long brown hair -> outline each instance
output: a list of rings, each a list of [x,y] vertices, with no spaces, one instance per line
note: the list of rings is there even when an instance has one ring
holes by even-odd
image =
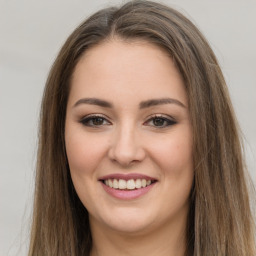
[[[46,84],[42,103],[34,207],[29,256],[80,255],[89,255],[92,244],[87,211],[80,201],[74,189],[71,179],[65,151],[64,128],[66,109],[70,83],[74,69],[83,54],[90,48],[104,41],[116,37],[126,40],[144,40],[160,47],[169,53],[183,77],[189,101],[189,107],[193,131],[194,184],[191,194],[191,203],[187,231],[187,255],[202,256],[255,256],[254,222],[250,205],[244,165],[241,150],[241,141],[225,81],[215,56],[202,34],[187,18],[175,10],[158,3],[138,0],[129,2],[118,8],[106,8],[91,16],[72,33],[62,48],[53,65]]]

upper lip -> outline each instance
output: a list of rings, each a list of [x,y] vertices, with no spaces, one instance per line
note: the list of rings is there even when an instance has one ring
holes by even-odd
[[[123,174],[121,173],[112,173],[114,174],[110,174],[105,176],[100,177],[99,180],[116,179],[130,180],[131,179],[141,179],[152,180],[156,181],[158,179],[149,176],[147,175],[136,173]]]

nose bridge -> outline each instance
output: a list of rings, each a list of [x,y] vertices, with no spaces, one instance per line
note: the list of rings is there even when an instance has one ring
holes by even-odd
[[[122,165],[129,165],[130,163],[139,161],[143,160],[143,159],[145,155],[139,136],[138,131],[135,125],[131,122],[127,121],[128,122],[124,122],[118,126],[116,128],[114,132],[112,141],[109,153],[110,158],[115,161]]]

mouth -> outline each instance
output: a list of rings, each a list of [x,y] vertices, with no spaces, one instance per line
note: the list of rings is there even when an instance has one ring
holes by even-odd
[[[136,179],[127,179],[129,180],[121,179],[114,179],[108,178],[110,179],[101,180],[105,185],[111,188],[117,189],[120,190],[132,190],[144,188],[156,182],[156,180],[148,179],[143,178],[143,179],[138,178]]]
[[[145,194],[149,192],[151,189],[157,182],[157,180],[151,177],[139,174],[112,174],[114,175],[110,175],[100,178],[99,180],[102,184],[105,191],[112,196],[119,199],[134,199],[140,197]]]

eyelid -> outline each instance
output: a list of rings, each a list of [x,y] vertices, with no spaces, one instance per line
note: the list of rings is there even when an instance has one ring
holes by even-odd
[[[148,117],[148,119],[143,123],[145,124],[155,119],[160,118],[158,119],[163,119],[164,121],[169,122],[167,125],[161,126],[147,125],[150,126],[154,126],[152,127],[157,128],[159,129],[168,127],[176,124],[177,122],[174,118],[168,115],[159,114],[155,114]]]
[[[109,118],[102,114],[90,114],[85,116],[84,116],[78,121],[81,123],[85,126],[92,127],[96,127],[96,129],[98,125],[98,127],[106,125],[110,125],[112,123],[109,120]],[[88,122],[92,120],[94,118],[101,118],[109,124],[95,125],[88,125],[84,123],[87,121],[88,121]]]
[[[157,129],[165,128],[176,124],[177,122],[174,118],[168,115],[160,114],[154,114],[150,116],[149,116],[145,122],[144,121],[143,125],[148,126],[150,126]],[[79,121],[81,124],[88,127],[99,128],[103,126],[109,125],[113,124],[109,121],[109,118],[102,114],[88,114],[90,115],[83,116]],[[156,118],[162,119],[165,123],[165,125],[159,126],[150,124],[148,123],[155,120],[153,119],[158,119]],[[88,123],[94,119],[95,118],[102,118],[105,123],[101,124],[90,124]]]

